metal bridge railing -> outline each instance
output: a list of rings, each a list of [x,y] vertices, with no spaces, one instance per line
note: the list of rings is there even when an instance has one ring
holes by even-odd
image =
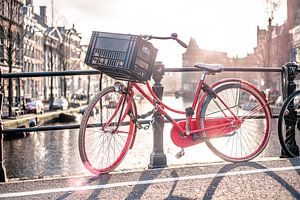
[[[15,78],[41,77],[58,76],[64,76],[87,75],[98,75],[102,73],[97,70],[71,70],[73,71],[55,72],[33,72],[11,73],[7,73],[1,74],[0,79]],[[24,132],[50,131],[53,130],[74,129],[78,129],[80,125],[63,125],[61,126],[46,126],[26,128],[20,128],[2,129],[1,134],[10,134]],[[284,67],[280,68],[262,67],[226,67],[223,71],[230,72],[275,72],[283,74],[285,72]],[[193,67],[186,67],[184,68],[165,68],[163,72],[199,72],[203,70]],[[279,115],[272,115],[273,118],[277,118]],[[148,123],[147,119],[144,123]],[[167,122],[169,121],[164,121]]]

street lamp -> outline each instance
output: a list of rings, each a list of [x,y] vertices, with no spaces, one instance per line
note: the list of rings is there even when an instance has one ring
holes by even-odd
[[[79,36],[80,33],[77,33],[76,28],[75,30],[75,25],[73,24],[72,28],[68,29],[66,29],[66,33],[68,41],[68,46],[66,50],[66,60],[67,60],[63,66],[63,71],[68,70],[66,69],[70,70],[71,66],[72,52],[71,44],[72,36],[73,35]],[[64,93],[64,97],[67,98],[67,83],[66,78],[64,75],[63,83]],[[74,78],[73,76],[72,79]]]

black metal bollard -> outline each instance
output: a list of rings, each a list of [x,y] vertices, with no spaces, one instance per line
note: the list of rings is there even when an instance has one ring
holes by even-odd
[[[152,126],[153,128],[153,150],[150,156],[150,162],[148,166],[150,168],[162,168],[167,166],[167,162],[166,157],[163,150],[163,137],[164,121],[162,116],[159,112],[155,111],[153,114],[154,122]],[[162,99],[163,93],[163,89],[164,89],[161,83],[164,73],[164,65],[161,63],[157,63],[154,67],[153,71],[153,75],[152,77],[155,82],[152,88],[154,92],[157,96],[158,98]]]
[[[2,115],[3,96],[2,87],[2,80],[1,75],[2,73],[0,69],[0,182],[6,182],[7,180],[6,175],[6,171],[3,162],[3,136],[2,132],[3,128],[1,115]]]
[[[295,110],[294,103],[295,102],[291,102],[290,106],[288,107],[289,113],[285,118],[285,125],[287,130],[289,130],[286,134],[286,139],[285,143],[286,143],[288,148],[296,155],[298,154],[299,156],[299,148],[296,143],[295,140],[295,130],[297,122],[297,120],[290,120],[293,118],[298,115],[297,114]],[[286,73],[287,78],[286,79],[287,83],[286,96],[287,97],[293,93],[295,91],[296,87],[294,80],[297,74],[298,66],[297,64],[293,62],[288,62],[290,63],[286,63],[286,69],[287,75]],[[286,153],[282,148],[281,153],[281,157],[287,157]]]

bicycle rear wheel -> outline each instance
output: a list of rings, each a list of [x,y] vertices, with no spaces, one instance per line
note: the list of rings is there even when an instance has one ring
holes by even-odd
[[[299,156],[299,152],[300,136],[300,130],[299,132],[300,126],[300,91],[296,91],[289,96],[287,98],[284,102],[279,115],[278,122],[278,132],[279,140],[283,150],[282,154],[287,156],[290,157],[294,157]]]
[[[224,160],[232,162],[241,162],[251,160],[260,154],[267,145],[270,135],[270,111],[262,95],[251,86],[241,81],[231,81],[233,82],[224,83],[214,88],[214,91],[217,97],[215,99],[215,95],[207,95],[204,101],[200,114],[200,122],[201,128],[208,128],[207,121],[211,120],[212,121],[216,120],[225,123],[224,119],[233,124],[221,127],[217,130],[213,130],[216,132],[225,133],[214,137],[215,133],[208,135],[208,131],[204,131],[201,133],[209,138],[205,142],[213,152]],[[239,124],[232,123],[234,118],[232,112],[243,122]],[[220,102],[222,101],[226,104],[228,108]]]
[[[125,95],[123,91],[116,91],[114,87],[108,87],[101,91],[90,103],[84,113],[79,132],[79,151],[82,162],[87,169],[94,174],[107,173],[116,168],[121,162],[129,149],[136,130],[136,127],[129,115],[131,113],[136,116],[136,108],[133,101],[128,98],[125,103]],[[132,105],[128,105],[130,101]]]

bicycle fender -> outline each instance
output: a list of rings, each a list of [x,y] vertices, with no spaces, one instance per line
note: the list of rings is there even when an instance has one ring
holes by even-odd
[[[270,105],[265,97],[265,96],[257,87],[250,83],[241,79],[235,78],[228,78],[226,79],[222,79],[212,84],[210,87],[213,89],[224,84],[228,83],[233,82],[233,83],[238,82],[242,83],[252,88],[259,96],[260,100],[265,104],[266,104],[267,109],[269,110],[270,116],[272,116],[272,114],[271,110]],[[197,121],[201,120],[199,119],[201,108],[207,96],[207,94],[203,94],[197,106],[196,112],[197,111],[196,115],[197,117]]]

